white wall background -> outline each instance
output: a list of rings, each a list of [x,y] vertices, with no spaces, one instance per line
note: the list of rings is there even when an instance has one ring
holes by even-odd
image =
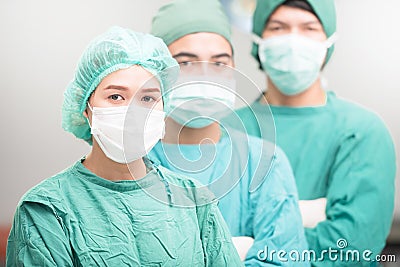
[[[339,17],[338,28],[340,39],[337,44],[336,54],[327,70],[326,75],[330,83],[330,87],[342,96],[348,98],[376,111],[383,118],[391,133],[396,147],[397,167],[400,167],[400,69],[400,36],[399,32],[400,22],[400,1],[394,0],[375,1],[371,0],[337,0],[338,13]],[[396,220],[400,221],[400,172],[398,169],[396,181],[396,197],[395,216]]]
[[[77,60],[89,41],[112,25],[118,25],[145,32],[149,31],[152,17],[160,6],[170,0],[153,0],[149,1],[131,0],[75,0],[65,1],[43,0],[0,0],[0,102],[0,136],[0,224],[9,224],[19,199],[32,186],[72,164],[89,150],[88,146],[61,129],[61,108],[64,89],[72,77]],[[363,104],[379,113],[389,127],[397,147],[400,148],[400,69],[399,65],[400,59],[400,0],[337,0],[339,40],[333,57],[325,72],[331,90],[335,90],[337,94]],[[250,55],[250,36],[235,29],[233,38],[235,50],[237,68],[254,80],[261,87],[265,87],[264,75],[258,70],[257,65]],[[397,193],[396,208],[396,216],[400,219],[400,197]],[[396,156],[400,158],[399,149]]]

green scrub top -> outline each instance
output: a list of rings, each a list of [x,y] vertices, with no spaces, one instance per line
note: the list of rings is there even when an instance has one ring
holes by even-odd
[[[284,151],[288,157],[294,172],[300,200],[310,200],[320,198],[327,198],[326,215],[327,219],[311,229],[304,229],[310,248],[318,252],[328,248],[337,249],[337,241],[344,238],[349,246],[345,248],[349,250],[356,249],[361,253],[365,250],[371,250],[373,254],[371,258],[380,253],[385,246],[385,242],[390,230],[394,205],[394,184],[396,168],[394,147],[392,139],[385,125],[377,115],[355,104],[339,98],[332,92],[328,92],[326,105],[315,107],[294,107],[270,106],[274,118],[276,129],[276,142]],[[274,129],[263,127],[263,121],[270,121],[267,111],[267,106],[256,101],[249,107],[239,109],[237,113],[249,134],[268,139]],[[314,262],[313,266],[336,266],[337,262]],[[354,266],[371,266],[371,262],[355,262]],[[260,121],[261,128],[257,123],[256,118]]]
[[[246,236],[254,238],[254,242],[247,254],[245,261],[245,266],[310,266],[308,261],[292,261],[288,254],[281,260],[271,252],[283,250],[288,253],[293,250],[301,252],[308,249],[298,205],[298,195],[292,171],[289,162],[282,150],[269,143],[255,137],[246,135],[233,129],[225,129],[221,127],[222,135],[219,141],[215,144],[194,145],[190,144],[170,144],[159,142],[150,152],[148,157],[173,171],[195,178],[210,189],[219,199],[218,206],[228,226],[232,236]]]
[[[51,178],[45,180],[25,194],[17,207],[11,232],[8,241],[6,266],[243,266],[231,241],[231,237],[216,205],[215,197],[196,182],[156,165],[143,179],[113,182],[99,177],[86,169],[80,161],[73,166]]]

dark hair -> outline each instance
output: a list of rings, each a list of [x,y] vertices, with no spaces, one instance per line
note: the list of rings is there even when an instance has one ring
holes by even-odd
[[[320,22],[320,20],[317,15],[314,11],[310,4],[305,0],[287,0],[277,7],[278,8],[281,6],[287,6],[301,9],[309,12],[316,16]],[[265,25],[267,25],[269,21],[271,16],[276,10],[276,8],[270,15]]]
[[[305,0],[288,0],[284,2],[283,1],[282,5],[287,6],[298,8],[309,12],[313,14],[317,17],[318,17],[316,13],[314,11],[310,4]]]

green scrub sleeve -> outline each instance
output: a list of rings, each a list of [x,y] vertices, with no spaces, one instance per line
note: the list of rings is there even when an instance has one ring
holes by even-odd
[[[27,202],[18,207],[15,214],[14,223],[8,241],[6,263],[6,267],[31,266],[74,266],[72,252],[70,248],[69,241],[64,234],[58,234],[63,232],[62,221],[57,219],[50,207],[39,203]]]
[[[394,180],[396,169],[394,148],[391,137],[382,122],[375,120],[368,125],[366,131],[354,131],[343,138],[341,144],[336,153],[335,160],[331,169],[330,178],[328,187],[326,212],[327,220],[320,223],[313,229],[306,229],[306,236],[310,247],[317,251],[320,256],[322,251],[330,248],[335,249],[345,246],[342,250],[359,250],[360,262],[356,261],[349,262],[347,266],[375,266],[370,261],[363,259],[362,253],[367,250],[373,251],[369,258],[373,259],[385,247],[385,241],[390,230],[394,204]],[[313,263],[314,266],[337,266],[335,261],[324,260]]]
[[[217,206],[216,202],[204,206],[198,207],[198,219],[202,226],[201,232],[201,236],[205,258],[205,266],[243,266],[235,247],[234,246],[227,226]]]
[[[249,223],[252,227],[254,242],[247,254],[245,261],[245,266],[310,266],[309,261],[300,261],[290,258],[288,254],[292,251],[302,252],[308,248],[304,233],[300,211],[299,211],[297,190],[292,170],[288,160],[280,148],[276,148],[276,152],[273,159],[271,169],[258,189],[250,194],[250,203],[251,214]],[[286,255],[277,256],[279,251],[285,251]]]

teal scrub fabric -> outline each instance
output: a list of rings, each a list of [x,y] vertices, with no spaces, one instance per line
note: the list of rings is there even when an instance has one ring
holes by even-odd
[[[260,250],[286,250],[289,254],[290,250],[304,251],[307,247],[298,206],[298,196],[291,168],[287,159],[283,152],[278,148],[274,151],[274,146],[259,139],[244,134],[234,130],[222,130],[222,136],[217,144],[187,145],[168,144],[159,142],[148,155],[152,160],[157,160],[165,167],[188,176],[194,177],[203,184],[208,185],[210,189],[219,199],[219,208],[228,226],[232,236],[249,236],[255,240],[247,255],[245,262],[245,266],[293,266],[292,262],[283,262],[274,257],[263,258],[258,256]],[[296,266],[309,266],[308,262],[295,262]]]
[[[100,178],[84,167],[79,160],[75,165],[53,177],[45,180],[25,194],[17,208],[8,242],[7,255],[7,266],[243,266],[232,243],[228,230],[217,208],[215,197],[207,190],[202,189],[198,183],[177,174],[172,173],[160,166],[152,169],[143,179],[114,182]],[[170,204],[169,198],[176,202],[185,203],[185,208]],[[166,184],[176,185],[178,189],[170,188],[167,195]]]
[[[361,254],[365,249],[373,252],[372,258],[384,248],[386,239],[390,230],[394,205],[394,184],[396,168],[394,147],[392,139],[385,125],[377,115],[356,104],[340,99],[332,92],[328,92],[326,105],[318,107],[307,107],[295,108],[276,106],[270,106],[275,121],[276,131],[276,142],[284,151],[288,157],[294,172],[300,200],[309,200],[323,197],[327,198],[326,221],[320,223],[314,228],[305,230],[306,235],[310,248],[318,252],[328,248],[337,249],[337,240],[345,239],[348,245],[347,250],[357,249]],[[267,107],[257,101],[249,107],[236,111],[249,134],[268,139],[272,129],[263,126],[263,121],[269,121],[269,116],[265,111]],[[312,263],[316,266],[336,266],[337,262],[329,262],[325,261]],[[368,262],[353,262],[345,266],[371,266]],[[261,128],[256,121],[256,117],[260,122]]]

